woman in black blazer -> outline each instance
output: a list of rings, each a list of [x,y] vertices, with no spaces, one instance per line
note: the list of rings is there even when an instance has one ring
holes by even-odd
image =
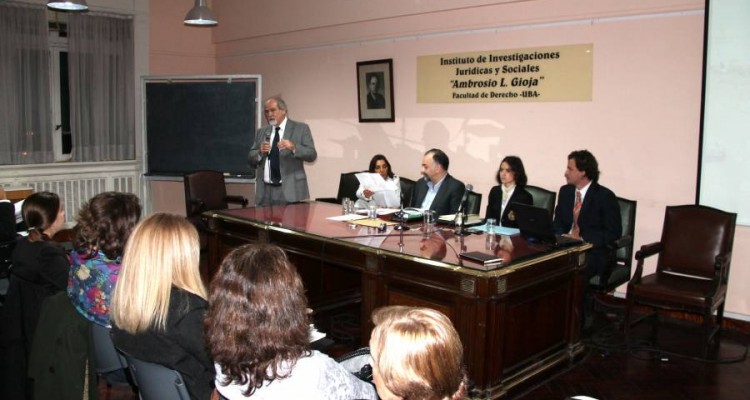
[[[496,180],[499,185],[493,187],[490,192],[485,218],[495,218],[501,226],[517,228],[512,203],[533,204],[533,199],[530,193],[524,189],[527,182],[527,178],[523,164],[520,158],[516,156],[506,156],[502,161],[496,175]],[[507,193],[505,200],[503,197],[503,190]]]

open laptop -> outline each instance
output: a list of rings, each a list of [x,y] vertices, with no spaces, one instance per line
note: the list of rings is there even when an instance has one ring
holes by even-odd
[[[563,247],[581,244],[582,240],[555,234],[552,223],[552,218],[547,209],[513,202],[512,206],[521,236],[531,243],[539,243]]]

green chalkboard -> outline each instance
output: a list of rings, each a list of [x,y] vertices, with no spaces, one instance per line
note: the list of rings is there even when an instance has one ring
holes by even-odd
[[[145,80],[145,125],[147,173],[151,175],[176,176],[192,171],[207,169],[221,171],[232,176],[252,178],[255,172],[247,164],[247,154],[253,141],[256,128],[258,80],[254,79],[243,80],[217,77],[211,79],[181,80]]]

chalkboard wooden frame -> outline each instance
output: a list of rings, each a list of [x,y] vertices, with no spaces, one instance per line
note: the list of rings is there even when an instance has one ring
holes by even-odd
[[[254,139],[254,133],[261,123],[262,80],[260,75],[208,75],[204,76],[142,76],[142,107],[144,174],[154,176],[180,176],[190,171],[208,169],[222,171],[228,176],[242,178],[254,178],[254,170],[249,167],[246,157]]]

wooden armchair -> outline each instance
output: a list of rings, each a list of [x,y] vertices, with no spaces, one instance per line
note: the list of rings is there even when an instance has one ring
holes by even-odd
[[[645,245],[636,253],[637,266],[634,275],[628,284],[625,323],[625,337],[629,340],[630,322],[634,307],[638,304],[649,306],[655,310],[659,309],[674,310],[702,315],[706,349],[715,333],[721,330],[731,259],[736,220],[736,214],[698,205],[685,205],[666,207],[661,241]],[[655,273],[643,276],[643,266],[645,258],[659,254]],[[714,324],[713,312],[716,312],[716,320]]]

